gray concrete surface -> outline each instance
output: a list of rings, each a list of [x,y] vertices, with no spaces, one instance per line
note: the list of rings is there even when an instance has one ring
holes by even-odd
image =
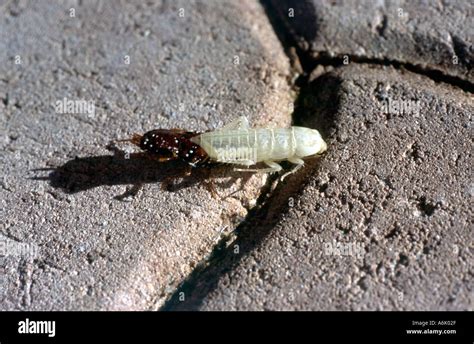
[[[230,243],[204,272],[179,289],[189,297],[183,302],[176,298],[168,305],[168,309],[235,310],[474,310],[473,286],[473,198],[472,115],[474,108],[472,96],[449,85],[438,84],[421,76],[387,67],[354,64],[329,71],[322,71],[300,95],[295,115],[301,125],[322,128],[330,147],[323,157],[307,166],[305,171],[278,185],[271,197],[239,230],[239,239]],[[419,109],[396,111],[393,104],[401,99],[419,103]],[[385,101],[392,101],[387,114]]]
[[[458,310],[473,309],[472,115],[474,107],[472,92],[472,4],[467,1],[453,3],[383,2],[375,6],[334,1],[264,2],[266,10],[256,1],[207,1],[107,2],[4,1],[0,5],[0,108],[2,177],[0,181],[0,310],[141,310],[145,309],[272,310]],[[108,145],[109,141],[154,128],[214,129],[243,114],[257,125],[287,126],[293,114],[294,123],[320,129],[330,146],[322,158],[308,160],[306,169],[278,184],[276,176],[242,175],[223,167],[170,181],[168,177],[184,175],[185,165],[178,163],[157,164],[137,154],[123,155],[133,147]],[[95,111],[58,112],[56,101],[90,101]],[[288,4],[295,5],[295,18],[287,17]],[[208,190],[210,181],[216,185],[217,198]],[[338,59],[348,54],[348,65]],[[294,70],[304,73],[296,80]]]
[[[270,2],[299,46],[315,59],[321,59],[338,57],[347,61],[354,59],[386,60],[416,66],[422,69],[431,69],[441,71],[445,74],[474,82],[473,64],[474,60],[474,50],[473,46],[474,28],[472,21],[474,14],[474,3],[470,1],[424,1],[420,0],[370,1],[307,0],[297,1],[287,0],[283,1],[275,0]]]
[[[0,7],[0,103],[2,176],[0,186],[1,219],[0,244],[7,249],[1,254],[0,310],[103,310],[107,309],[138,310],[158,308],[182,280],[210,253],[221,234],[231,232],[255,203],[266,177],[259,175],[246,180],[228,170],[214,176],[218,197],[214,198],[202,182],[204,176],[197,176],[162,191],[160,183],[167,175],[184,172],[181,164],[157,165],[139,158],[126,159],[121,153],[115,157],[105,148],[110,141],[159,127],[204,130],[215,128],[241,115],[247,115],[252,122],[288,126],[294,97],[288,86],[288,60],[260,4],[251,0],[241,2],[204,1],[111,2],[3,1]],[[72,101],[92,101],[96,111],[89,113],[57,113],[56,102],[65,98]],[[137,195],[120,201],[114,198],[124,193],[128,186],[142,182],[146,184]],[[41,168],[57,169],[52,171],[36,171]]]

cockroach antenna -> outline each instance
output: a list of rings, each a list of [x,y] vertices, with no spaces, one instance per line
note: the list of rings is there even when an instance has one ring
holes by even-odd
[[[136,133],[134,133],[131,138],[127,139],[117,140],[114,141],[117,142],[128,142],[133,144],[139,147],[140,147],[140,144],[143,137],[144,136]]]
[[[242,116],[222,128],[207,132],[201,133],[186,131],[182,129],[158,129],[152,130],[142,135],[135,134],[129,139],[120,141],[132,143],[161,161],[180,159],[194,167],[210,162],[214,162],[238,165],[242,168],[235,168],[236,171],[242,171],[268,173],[281,171],[282,167],[277,162],[286,160],[295,165],[293,169],[282,176],[281,181],[288,175],[294,173],[304,165],[303,159],[313,157],[326,151],[327,145],[317,130],[303,127],[293,126],[289,128],[251,128],[246,117]],[[261,162],[265,163],[269,167],[258,169],[248,167]]]

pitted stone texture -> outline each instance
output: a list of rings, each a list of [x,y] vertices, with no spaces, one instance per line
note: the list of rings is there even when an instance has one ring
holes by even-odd
[[[291,34],[301,48],[308,51],[313,58],[326,57],[341,57],[345,55],[368,59],[386,60],[420,66],[424,68],[439,70],[448,75],[474,82],[474,74],[473,70],[474,56],[473,40],[474,34],[474,5],[472,1],[410,1],[406,0],[386,1],[356,1],[312,0],[288,1],[270,1]]]
[[[158,164],[138,159],[115,158],[104,148],[109,141],[156,128],[182,128],[201,131],[219,127],[241,115],[247,115],[252,123],[283,126],[289,124],[292,100],[288,84],[288,61],[259,3],[253,0],[243,2],[195,1],[120,2],[96,1],[5,2],[1,5],[0,28],[0,105],[2,174],[0,192],[1,214],[1,243],[8,246],[6,256],[1,256],[0,305],[1,310],[140,310],[157,308],[195,265],[209,254],[222,232],[230,232],[255,203],[266,176],[253,176],[245,186],[241,179],[217,178],[217,199],[200,184],[186,185],[171,192],[163,191],[156,182],[175,172],[184,172],[181,164]],[[56,101],[65,99],[73,101],[91,100],[96,112],[64,114],[55,112]],[[113,197],[123,193],[127,185],[139,182],[146,184],[142,191],[128,202],[119,202]],[[39,255],[33,257],[19,251],[22,244]],[[54,172],[33,169],[61,167]],[[43,176],[46,180],[31,179]]]
[[[474,106],[472,96],[446,84],[437,84],[425,77],[391,68],[353,64],[330,71],[324,71],[301,93],[295,115],[299,124],[321,129],[328,142],[328,152],[317,162],[311,163],[302,174],[292,176],[275,190],[273,198],[241,229],[239,237],[204,274],[184,287],[187,301],[170,304],[170,309],[237,310],[472,310],[474,306],[473,293],[473,258],[472,235],[474,216],[472,207],[473,197],[472,117]],[[394,109],[397,102],[412,103],[412,110],[405,104],[402,112]]]

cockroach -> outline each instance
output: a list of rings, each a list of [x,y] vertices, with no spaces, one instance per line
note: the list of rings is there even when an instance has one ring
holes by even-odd
[[[122,140],[125,141],[129,141],[159,160],[160,161],[176,160],[179,159],[186,162],[194,167],[205,164],[209,161],[209,156],[200,146],[192,141],[192,138],[200,133],[191,132],[180,129],[156,129],[146,132],[144,135],[134,134],[130,140]]]
[[[242,171],[268,173],[278,172],[283,169],[277,162],[286,160],[296,165],[293,169],[282,176],[282,180],[288,175],[294,173],[304,165],[303,159],[323,153],[328,147],[317,130],[304,127],[294,126],[287,128],[250,128],[248,119],[243,116],[219,129],[202,133],[186,131],[181,129],[156,129],[141,135],[135,134],[128,140],[150,154],[162,161],[177,159],[184,161],[194,167],[201,166],[210,162],[214,162],[238,165],[247,168],[235,168],[236,171]],[[253,169],[248,168],[260,162],[266,163],[267,168]]]

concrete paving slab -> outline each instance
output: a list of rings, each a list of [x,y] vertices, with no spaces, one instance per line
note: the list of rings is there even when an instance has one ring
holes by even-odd
[[[256,175],[246,181],[227,169],[214,177],[219,197],[214,199],[203,183],[204,177],[196,177],[163,191],[159,183],[164,177],[184,170],[181,164],[157,165],[133,156],[115,155],[105,148],[110,141],[157,128],[182,128],[201,131],[219,127],[240,115],[247,115],[252,123],[283,126],[289,123],[293,97],[288,85],[288,60],[261,6],[257,1],[247,0],[240,2],[207,1],[203,2],[176,1],[140,2],[77,1],[1,2],[0,21],[0,104],[2,176],[0,185],[1,221],[0,243],[4,249],[1,256],[0,310],[141,310],[158,308],[180,282],[210,253],[221,234],[230,232],[255,204],[266,176]],[[130,186],[141,182],[146,185],[136,196],[116,200]],[[54,171],[37,171],[48,167]]]
[[[279,184],[268,201],[253,213],[251,218],[239,228],[238,238],[226,246],[204,272],[185,283],[176,294],[183,293],[187,296],[183,303],[176,296],[167,304],[167,309],[182,310],[196,309],[207,310],[474,310],[473,277],[474,256],[472,235],[474,218],[472,206],[473,195],[472,118],[474,103],[472,95],[447,84],[436,83],[423,76],[389,67],[352,64],[346,67],[321,69],[318,76],[299,95],[295,116],[298,124],[321,129],[328,142],[328,151],[324,156],[308,165],[304,171]]]
[[[288,31],[299,47],[314,59],[322,61],[326,59],[339,58],[346,64],[353,60],[386,62],[407,64],[418,68],[441,71],[443,75],[455,77],[474,83],[474,74],[473,70],[474,52],[473,46],[474,28],[471,21],[474,14],[474,4],[470,1],[410,1],[406,0],[384,1],[354,1],[314,0],[294,1],[290,0],[280,1],[270,1],[273,9],[284,23]]]

